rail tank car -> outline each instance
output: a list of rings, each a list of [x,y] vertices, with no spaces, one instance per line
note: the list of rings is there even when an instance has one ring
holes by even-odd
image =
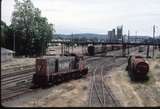
[[[149,65],[148,64],[143,57],[139,56],[130,56],[128,59],[128,64],[127,69],[130,76],[132,80],[135,79],[142,79],[146,78],[149,71]]]
[[[46,56],[48,57],[37,58],[36,61],[36,71],[34,75],[32,80],[33,86],[30,88],[45,87],[50,86],[56,84],[66,81],[74,79],[77,79],[84,76],[88,73],[88,67],[87,69],[84,65],[84,61],[80,57],[76,56],[62,56],[58,57],[52,56]]]

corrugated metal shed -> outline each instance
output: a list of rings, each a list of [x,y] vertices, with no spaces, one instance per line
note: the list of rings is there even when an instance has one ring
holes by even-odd
[[[13,59],[13,55],[15,52],[11,50],[1,47],[1,63],[4,62],[11,61]]]

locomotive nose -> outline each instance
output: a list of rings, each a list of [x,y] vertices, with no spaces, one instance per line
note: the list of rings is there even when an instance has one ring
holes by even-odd
[[[136,67],[137,73],[144,75],[146,75],[149,71],[149,65],[145,62],[141,62],[139,63],[138,63]]]

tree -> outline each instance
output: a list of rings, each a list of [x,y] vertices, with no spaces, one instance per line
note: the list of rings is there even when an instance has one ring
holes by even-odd
[[[12,30],[9,25],[8,27],[5,22],[1,21],[1,47],[8,48],[9,49],[13,49],[13,41],[11,33],[12,33]]]
[[[49,24],[47,21],[47,18],[43,17],[40,17],[41,13],[41,12],[40,10],[36,8],[35,18],[34,27],[34,31],[35,39],[34,37],[35,50],[39,50],[39,54],[40,53],[44,54],[47,47],[48,47],[48,43],[51,41],[53,34],[53,33],[55,30],[53,28],[53,24]],[[38,46],[40,43],[41,47],[39,46]],[[37,44],[38,42],[39,44]]]
[[[41,17],[41,12],[37,7],[36,9],[31,1],[32,0],[22,0],[21,2],[17,0],[15,0],[15,8],[13,13],[12,16],[11,28],[14,30],[14,34],[16,35],[16,40],[19,42],[16,42],[18,48],[16,48],[16,51],[18,51],[22,54],[31,56],[34,54],[38,55],[46,53],[45,52],[46,47],[47,49],[47,43],[50,42],[51,39],[53,35],[54,29],[53,30],[53,25],[48,23],[47,18],[43,17]]]
[[[7,33],[8,29],[7,25],[2,21],[1,22],[1,46],[4,47],[6,46]]]

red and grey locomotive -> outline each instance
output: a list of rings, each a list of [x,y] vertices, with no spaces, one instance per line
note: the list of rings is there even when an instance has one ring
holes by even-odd
[[[32,80],[33,86],[32,86],[33,88],[38,87],[43,87],[50,86],[56,84],[73,79],[77,79],[84,76],[88,73],[88,68],[86,68],[84,67],[84,63],[83,58],[82,58],[78,56],[58,56],[60,57],[52,56],[45,56],[47,57],[37,58],[36,61],[36,71],[34,75]]]

